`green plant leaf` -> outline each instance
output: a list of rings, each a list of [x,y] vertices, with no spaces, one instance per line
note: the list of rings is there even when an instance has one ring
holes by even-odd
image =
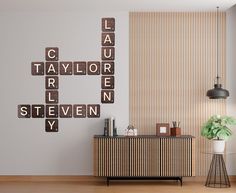
[[[207,122],[205,122],[201,128],[201,134],[202,136],[207,138],[210,139],[218,138],[227,140],[232,134],[232,132],[229,126],[234,125],[236,125],[236,119],[233,117],[225,115],[224,116],[214,115],[210,117]]]

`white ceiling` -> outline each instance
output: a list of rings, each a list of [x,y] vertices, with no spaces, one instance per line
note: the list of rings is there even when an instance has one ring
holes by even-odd
[[[226,10],[236,4],[236,0],[0,0],[0,12],[17,11],[54,11],[101,11],[101,10],[108,11],[167,11],[212,11],[216,10],[216,6],[220,6],[220,10]]]

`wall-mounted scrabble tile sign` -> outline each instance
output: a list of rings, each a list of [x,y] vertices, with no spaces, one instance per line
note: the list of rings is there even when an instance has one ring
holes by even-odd
[[[115,66],[114,62],[115,58],[115,18],[102,18],[101,53],[101,61],[59,61],[59,48],[55,47],[47,47],[45,50],[45,62],[31,62],[31,74],[34,76],[45,76],[45,104],[22,104],[18,105],[18,118],[45,118],[45,132],[58,132],[58,117],[63,118],[100,118],[100,104],[59,104],[59,75],[63,75],[67,76],[72,75],[77,75],[81,76],[86,75],[101,75],[101,103],[110,104],[114,103],[114,90],[115,80],[114,76],[115,70]]]

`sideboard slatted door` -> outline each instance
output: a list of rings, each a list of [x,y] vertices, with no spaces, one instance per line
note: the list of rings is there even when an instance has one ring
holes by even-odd
[[[160,166],[159,161],[160,160],[159,155],[159,139],[157,138],[144,138],[140,137],[142,138],[130,138],[130,176],[158,176],[160,175],[160,171],[159,166]]]
[[[192,151],[194,140],[193,138],[185,138],[184,140],[180,138],[161,138],[160,141],[160,145],[161,149],[160,154],[161,161],[160,162],[160,171],[161,175],[159,176],[193,176],[195,175],[193,167],[193,155],[194,151]]]
[[[189,176],[195,176],[195,138],[191,136],[171,137],[138,136],[136,137],[112,137],[96,136],[94,139],[94,176],[117,177],[152,177],[156,176],[165,177],[182,176],[180,177]]]
[[[95,176],[129,176],[129,140],[125,138],[94,138],[94,172]]]

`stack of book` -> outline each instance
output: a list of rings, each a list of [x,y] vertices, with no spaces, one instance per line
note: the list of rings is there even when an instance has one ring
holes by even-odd
[[[111,118],[106,118],[104,121],[104,136],[117,136],[117,130],[115,124],[115,118],[113,117],[109,117]]]

